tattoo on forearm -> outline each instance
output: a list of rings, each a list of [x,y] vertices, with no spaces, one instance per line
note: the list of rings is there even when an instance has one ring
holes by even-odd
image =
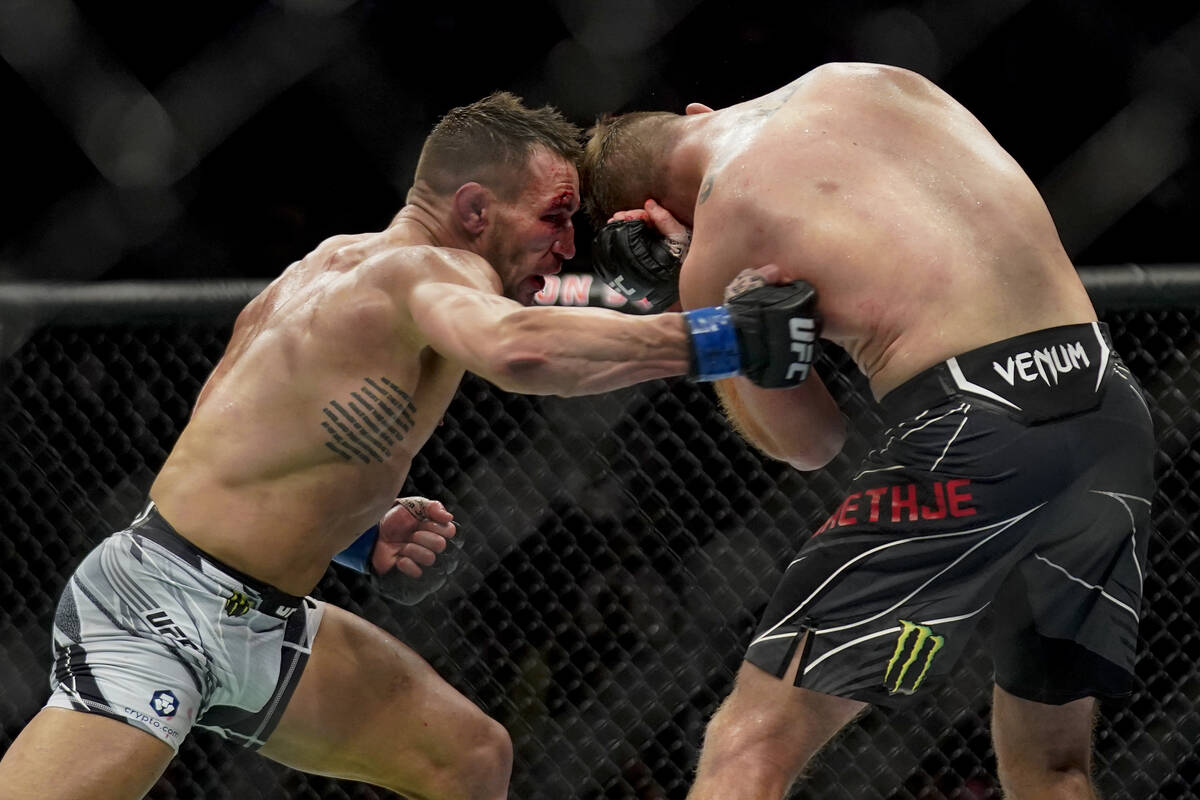
[[[325,418],[320,424],[328,436],[325,446],[346,460],[358,460],[364,463],[385,461],[392,453],[391,448],[401,441],[414,425],[414,415],[417,409],[410,395],[385,376],[379,379],[365,378],[363,387],[351,393],[348,401],[333,400],[321,410]]]
[[[698,198],[697,204],[703,204],[708,198],[713,188],[714,179],[711,175],[706,177],[702,185]]]

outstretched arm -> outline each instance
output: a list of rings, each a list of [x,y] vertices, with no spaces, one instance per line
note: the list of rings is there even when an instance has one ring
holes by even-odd
[[[403,299],[422,341],[445,357],[508,391],[530,394],[582,395],[604,392],[647,380],[686,374],[700,381],[745,374],[761,385],[786,385],[800,366],[789,363],[795,358],[788,332],[796,317],[805,317],[806,290],[800,285],[764,286],[724,305],[680,313],[638,316],[594,308],[525,307],[498,294],[498,288],[475,275],[446,266],[435,276],[412,281]]]
[[[586,308],[526,307],[504,297],[460,284],[432,280],[414,287],[409,306],[414,322],[428,344],[442,356],[456,362],[507,391],[528,394],[585,395],[622,388],[643,381],[687,374],[689,366],[689,336],[680,313],[641,317],[604,309]]]

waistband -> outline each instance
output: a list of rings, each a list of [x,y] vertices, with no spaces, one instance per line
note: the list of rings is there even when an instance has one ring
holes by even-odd
[[[1099,406],[1108,376],[1117,360],[1106,323],[1092,322],[1043,329],[992,343],[948,359],[925,370],[886,394],[879,402],[886,418],[896,420],[908,418],[951,398],[968,398],[985,406],[1005,411],[1028,422],[1041,422],[1074,414]]]
[[[131,524],[129,530],[134,534],[157,544],[181,559],[202,573],[213,577],[224,578],[241,586],[241,590],[235,590],[226,603],[225,611],[230,616],[240,616],[252,609],[285,620],[302,606],[304,598],[291,595],[225,564],[202,550],[179,534],[161,514],[151,501]]]

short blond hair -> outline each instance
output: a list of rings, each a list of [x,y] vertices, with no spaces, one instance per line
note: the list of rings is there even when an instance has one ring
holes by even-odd
[[[638,208],[659,190],[672,137],[669,123],[680,117],[670,112],[635,112],[622,115],[604,115],[589,129],[580,170],[585,209],[594,225],[601,225],[616,211]]]

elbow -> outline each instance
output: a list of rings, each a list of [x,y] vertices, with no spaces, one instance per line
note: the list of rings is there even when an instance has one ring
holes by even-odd
[[[483,375],[503,391],[522,394],[549,394],[558,393],[553,373],[553,360],[549,351],[552,335],[535,315],[517,312],[506,318],[488,344]]]
[[[795,453],[781,459],[797,470],[807,472],[819,470],[827,465],[837,454],[841,450],[821,450],[811,449],[801,453]]]
[[[799,471],[815,471],[828,465],[843,449],[847,436],[847,423],[844,415],[838,414],[835,420],[825,425],[817,426],[815,432],[799,441],[785,454],[778,457]]]
[[[551,378],[547,359],[534,353],[521,353],[507,354],[497,359],[489,379],[501,390],[510,393],[536,395],[558,394],[562,393]]]

